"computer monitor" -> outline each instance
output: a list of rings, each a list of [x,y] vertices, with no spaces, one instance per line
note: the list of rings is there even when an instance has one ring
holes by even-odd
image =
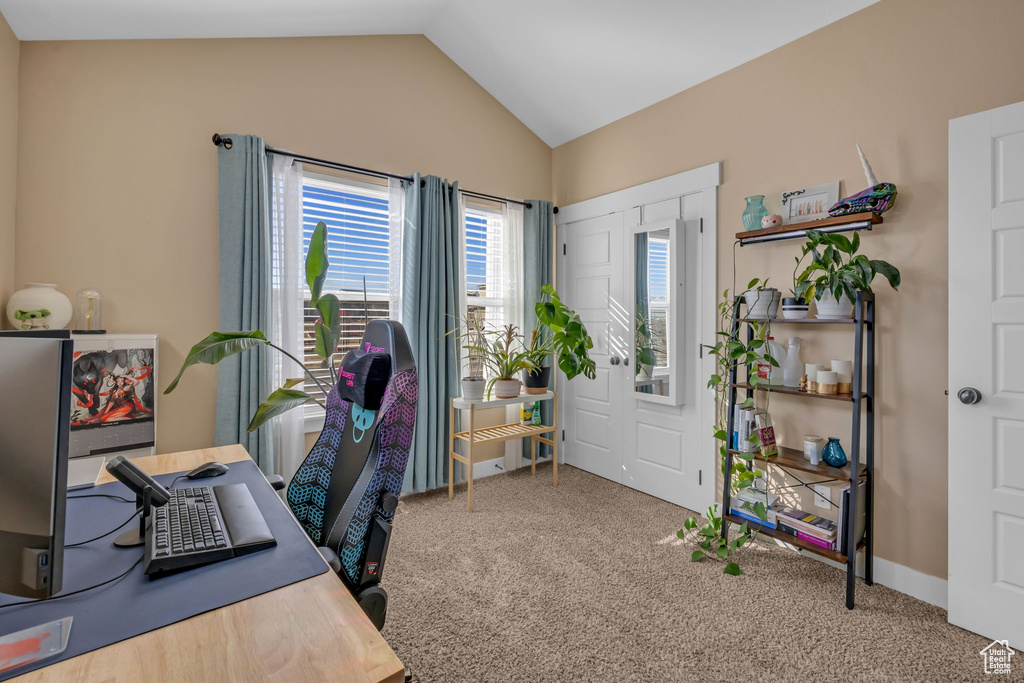
[[[67,330],[0,332],[0,593],[35,598],[48,598],[61,590],[63,558],[73,351],[73,343]]]

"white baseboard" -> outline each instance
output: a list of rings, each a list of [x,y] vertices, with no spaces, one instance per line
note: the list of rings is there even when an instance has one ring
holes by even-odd
[[[891,561],[876,557],[874,561],[874,578],[875,582],[944,609],[948,609],[947,580],[942,578],[925,574]]]
[[[473,468],[473,476],[474,480],[502,473],[506,471],[504,467],[504,458],[500,457],[490,460],[474,463]]]
[[[948,609],[947,580],[922,573],[902,565],[876,556],[874,560],[874,582],[941,608]],[[785,543],[785,547],[795,550],[803,555],[814,559],[844,571],[846,566],[813,553],[805,552]],[[864,578],[864,553],[858,553],[857,564],[857,576]],[[775,542],[781,544],[781,540]]]

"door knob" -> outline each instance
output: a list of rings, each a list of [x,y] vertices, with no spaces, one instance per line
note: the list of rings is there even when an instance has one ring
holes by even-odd
[[[621,360],[618,356],[612,356],[610,359],[610,364],[614,366],[616,366],[620,364]]]
[[[960,389],[957,395],[958,399],[965,405],[973,405],[979,403],[982,399],[982,395],[980,391],[971,387],[965,387]]]
[[[628,357],[623,359],[623,364],[626,366],[630,365],[629,364],[629,359]]]

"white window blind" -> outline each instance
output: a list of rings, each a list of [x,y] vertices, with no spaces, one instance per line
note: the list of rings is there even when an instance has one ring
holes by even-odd
[[[335,363],[359,343],[367,320],[392,317],[390,301],[392,243],[388,187],[307,172],[303,180],[302,204],[303,218],[303,259],[314,229],[319,221],[324,221],[328,230],[328,249],[330,264],[323,292],[336,294],[340,302],[341,332]],[[314,351],[315,338],[314,326],[320,315],[310,304],[310,294],[304,283],[304,363],[311,372],[329,385],[334,382],[329,369],[321,368],[321,361]],[[306,380],[305,391],[319,397],[324,396],[312,381]],[[306,408],[309,413],[323,412],[318,405],[312,404]]]
[[[501,210],[467,204],[465,212],[464,234],[465,254],[465,274],[467,309],[467,317],[486,322],[485,328],[491,329],[499,327],[505,323],[504,304],[504,282],[503,223]]]
[[[660,342],[655,344],[656,367],[668,367],[666,343],[668,337],[666,333],[670,321],[668,319],[669,241],[665,239],[650,237],[648,247],[648,285],[651,326],[654,339]]]

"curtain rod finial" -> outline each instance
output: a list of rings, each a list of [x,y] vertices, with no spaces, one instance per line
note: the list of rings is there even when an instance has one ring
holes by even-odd
[[[214,133],[212,137],[213,144],[216,146],[221,146],[222,144],[227,149],[231,149],[233,145],[233,142],[231,138],[222,138],[218,133]]]

